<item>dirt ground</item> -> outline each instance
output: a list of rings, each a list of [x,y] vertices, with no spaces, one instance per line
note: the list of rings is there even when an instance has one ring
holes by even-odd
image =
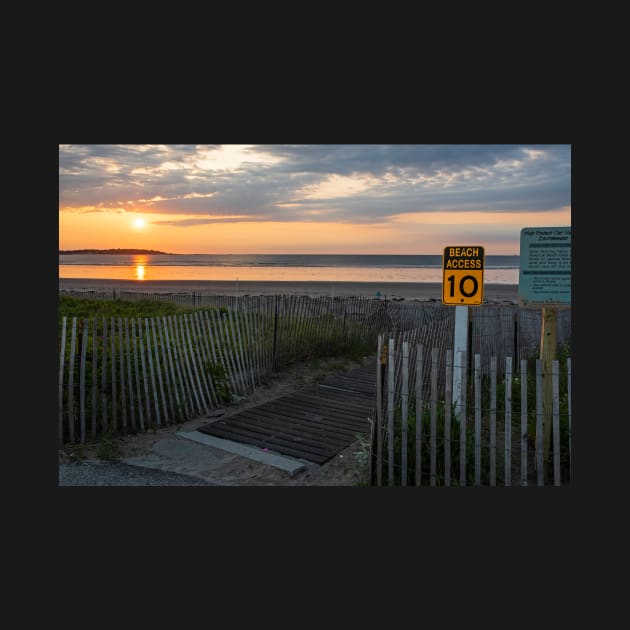
[[[346,371],[360,366],[362,362],[353,362],[344,358],[331,358],[296,364],[274,376],[268,384],[260,387],[251,395],[221,410],[216,410],[205,416],[172,426],[117,438],[109,442],[99,441],[76,445],[68,445],[59,451],[59,463],[107,461],[122,461],[127,458],[150,455],[157,444],[165,440],[182,440],[175,435],[180,431],[193,431],[206,424],[214,417],[223,418],[297,390],[311,383],[317,382],[335,371]],[[367,485],[367,440],[358,440],[323,465],[303,461],[305,469],[290,477],[288,473],[277,468],[237,455],[208,447],[217,457],[219,462],[204,473],[203,478],[212,485],[276,485],[299,486],[352,486]],[[364,357],[363,361],[367,361],[371,357]]]

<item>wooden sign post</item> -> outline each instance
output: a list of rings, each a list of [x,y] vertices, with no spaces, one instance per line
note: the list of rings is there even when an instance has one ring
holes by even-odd
[[[519,294],[521,306],[529,308],[542,308],[542,317],[540,351],[542,367],[543,399],[543,433],[544,473],[546,481],[550,467],[550,449],[552,429],[552,361],[556,359],[557,345],[557,305],[571,305],[571,227],[534,227],[522,229],[520,243]]]

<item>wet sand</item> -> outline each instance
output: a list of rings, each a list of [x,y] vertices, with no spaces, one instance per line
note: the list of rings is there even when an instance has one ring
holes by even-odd
[[[205,295],[271,295],[275,294],[321,296],[355,296],[376,297],[378,292],[384,298],[401,300],[442,301],[442,283],[318,282],[298,281],[228,281],[146,280],[142,281],[124,280],[69,278],[59,278],[59,290],[120,290],[153,293],[189,293],[194,292]],[[484,283],[484,303],[518,303],[518,285]]]

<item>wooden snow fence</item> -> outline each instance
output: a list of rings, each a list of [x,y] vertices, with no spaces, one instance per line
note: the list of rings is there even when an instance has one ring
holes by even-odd
[[[570,482],[571,456],[571,359],[552,361],[552,426],[553,442],[547,463],[543,458],[542,363],[540,359],[521,359],[517,374],[512,356],[488,357],[488,375],[482,373],[482,355],[475,353],[471,370],[465,352],[460,363],[455,365],[452,348],[424,345],[421,338],[423,331],[414,330],[401,333],[378,335],[376,376],[377,380],[370,462],[371,485],[480,486],[566,485]],[[444,402],[453,400],[453,370],[461,370],[461,390],[462,412],[457,417],[454,405]]]

